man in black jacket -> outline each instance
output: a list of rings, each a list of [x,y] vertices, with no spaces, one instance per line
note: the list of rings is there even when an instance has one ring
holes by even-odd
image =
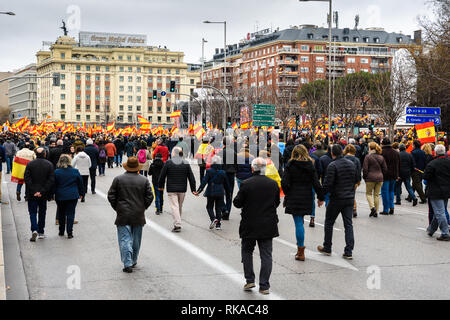
[[[439,226],[442,235],[436,239],[438,240],[445,241],[450,241],[449,229],[445,215],[445,211],[450,197],[450,160],[446,154],[445,146],[441,145],[436,145],[435,150],[437,158],[427,164],[423,177],[427,184],[427,195],[433,210],[433,219],[427,230],[428,235],[431,237],[436,232]]]
[[[115,159],[116,167],[122,167],[122,159],[125,147],[122,137],[118,137],[113,142],[115,146],[117,151],[117,156],[116,154]]]
[[[63,152],[63,142],[62,140],[58,140],[56,143],[56,147],[51,141],[49,152],[48,159],[53,165],[54,166],[54,170],[56,170],[56,166],[58,161],[60,157]]]
[[[352,216],[355,197],[355,186],[358,182],[360,176],[354,163],[342,156],[342,148],[337,144],[332,147],[331,153],[334,161],[330,163],[327,169],[323,185],[324,193],[330,192],[330,202],[326,209],[325,228],[325,234],[323,246],[318,246],[318,251],[327,255],[331,255],[332,239],[333,227],[336,219],[341,212],[344,224],[346,245],[343,256],[346,259],[352,259],[352,251],[354,247],[354,239],[352,221]],[[319,206],[322,204],[319,201]]]
[[[90,176],[91,182],[91,190],[92,194],[96,194],[95,190],[96,184],[96,172],[98,164],[99,156],[99,150],[93,145],[93,141],[92,139],[88,139],[86,143],[86,147],[84,151],[90,158],[91,162],[91,166],[89,169]]]
[[[237,195],[233,201],[235,208],[242,208],[239,232],[242,243],[242,247],[241,251],[246,283],[243,290],[249,291],[255,287],[255,276],[253,268],[253,252],[257,241],[261,260],[261,268],[259,280],[259,292],[263,294],[269,294],[270,285],[269,280],[272,268],[272,239],[279,236],[277,224],[278,223],[277,208],[280,203],[280,190],[277,183],[273,180],[265,176],[266,164],[264,158],[257,158],[252,161],[252,168],[253,176],[243,181]]]
[[[146,224],[145,211],[153,201],[153,193],[148,179],[138,174],[142,166],[136,157],[129,157],[123,166],[127,172],[119,176],[115,177],[108,192],[108,200],[117,214],[115,225],[117,226],[121,259],[124,265],[123,272],[131,273],[136,265],[139,253],[142,235],[142,227]]]
[[[158,185],[161,172],[164,165],[164,163],[162,160],[162,155],[159,153],[157,153],[149,168],[148,175],[152,176],[152,183],[154,191],[155,197],[155,202],[156,214],[158,215],[162,214],[163,210],[163,191],[159,190]]]
[[[231,137],[223,137],[223,149],[217,154],[222,160],[222,168],[225,172],[227,177],[228,184],[230,188],[230,192],[225,194],[225,205],[222,214],[222,220],[229,220],[229,216],[231,211],[233,194],[235,182],[235,175],[237,171],[237,154],[236,150],[237,146]]]
[[[395,205],[401,205],[401,187],[403,182],[408,192],[409,196],[413,201],[413,206],[416,206],[418,201],[417,197],[415,195],[411,185],[411,175],[414,171],[415,165],[415,161],[413,157],[410,153],[406,152],[406,147],[404,144],[400,144],[399,147],[400,152],[399,154],[400,158],[400,162],[399,177],[398,182],[396,185],[396,193],[397,197]]]
[[[379,215],[390,215],[394,214],[394,205],[395,187],[395,183],[399,176],[400,157],[398,152],[393,149],[389,138],[385,137],[382,141],[382,154],[386,162],[387,167],[387,171],[384,175],[384,180],[381,191],[382,198],[383,204],[383,210]]]
[[[50,200],[54,186],[55,180],[54,168],[51,162],[45,159],[46,155],[44,149],[40,147],[36,149],[36,159],[27,164],[24,175],[24,179],[26,186],[26,194],[28,202],[28,209],[30,217],[32,237],[31,237],[30,241],[35,242],[38,236],[40,240],[45,238],[44,231],[47,206],[47,201]]]
[[[172,158],[166,162],[161,172],[159,179],[159,190],[163,191],[167,180],[167,187],[168,199],[171,206],[174,223],[173,232],[181,232],[181,222],[182,208],[187,188],[187,181],[189,181],[192,194],[196,191],[196,181],[190,166],[188,162],[183,159],[183,153],[181,147],[174,147],[172,151]]]

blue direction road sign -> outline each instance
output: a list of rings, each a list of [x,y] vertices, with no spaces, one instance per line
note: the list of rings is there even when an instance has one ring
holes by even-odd
[[[417,116],[407,116],[406,119],[406,123],[410,123],[417,124],[433,121],[435,125],[439,126],[441,123],[441,118],[439,117],[435,117]]]
[[[161,96],[165,96],[166,94],[166,92],[165,91],[161,91]]]
[[[436,116],[440,116],[441,114],[441,109],[439,108],[418,107],[417,107],[407,107],[406,110],[406,114],[411,115],[420,115],[427,116],[425,115]]]

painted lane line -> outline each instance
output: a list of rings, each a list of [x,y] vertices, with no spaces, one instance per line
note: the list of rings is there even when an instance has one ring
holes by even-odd
[[[239,272],[216,258],[210,255],[201,249],[189,242],[177,236],[173,233],[167,230],[156,223],[146,218],[146,226],[150,228],[161,236],[172,242],[183,249],[183,250],[188,252],[215,270],[219,270],[232,281],[241,286],[243,286],[245,281],[242,272]],[[271,291],[270,295],[266,296],[261,296],[261,299],[278,300],[286,300],[275,293]],[[96,190],[96,194],[107,200],[107,195],[100,191]]]
[[[324,228],[324,225],[320,223],[316,222],[315,223],[315,224],[320,226]],[[337,231],[341,231],[343,230],[335,227],[332,228]],[[310,221],[311,220],[304,219],[305,221],[309,223]]]
[[[346,261],[341,257],[332,252],[332,256],[326,256],[318,252],[313,251],[306,249],[305,250],[305,254],[307,259],[309,259],[314,260],[319,262],[336,266],[349,269],[355,271],[359,271],[358,269],[351,264]],[[285,240],[278,238],[274,238],[275,241],[290,247],[297,250],[297,246]]]

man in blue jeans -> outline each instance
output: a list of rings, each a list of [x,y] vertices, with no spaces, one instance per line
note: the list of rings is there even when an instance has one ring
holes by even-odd
[[[16,152],[17,149],[14,143],[9,139],[7,139],[5,144],[4,144],[6,156],[7,171],[6,174],[10,174],[12,170],[12,166]]]
[[[435,150],[437,158],[427,164],[423,177],[423,179],[427,181],[427,195],[433,209],[433,218],[427,230],[427,234],[431,237],[437,230],[439,228],[441,232],[441,236],[437,238],[437,240],[446,241],[450,241],[450,237],[448,223],[445,214],[446,205],[450,196],[450,160],[446,155],[446,151],[444,145],[436,145]]]
[[[391,143],[389,138],[385,137],[382,141],[382,154],[386,162],[387,167],[387,171],[384,177],[384,181],[381,190],[382,199],[383,203],[383,210],[380,215],[394,215],[394,207],[395,187],[396,181],[399,177],[400,161],[400,157],[399,153],[392,148]]]
[[[32,236],[30,241],[35,242],[38,236],[40,240],[45,238],[44,233],[46,212],[47,208],[47,203],[52,193],[55,182],[55,177],[53,164],[50,161],[46,160],[46,152],[41,146],[35,150],[36,159],[28,163],[25,170],[24,177],[26,188],[26,195],[28,203],[28,208],[30,216],[31,228]]]
[[[411,174],[414,170],[415,166],[415,162],[413,157],[410,153],[406,152],[406,147],[404,144],[400,144],[399,147],[400,165],[399,174],[399,178],[396,184],[396,201],[395,205],[401,205],[401,196],[400,198],[401,192],[402,184],[404,184],[408,192],[409,196],[413,201],[413,206],[417,206],[418,200],[414,193],[413,189],[411,185]]]
[[[117,227],[118,239],[121,258],[124,265],[123,272],[132,273],[133,269],[136,265],[140,249],[142,233],[142,227],[146,224],[145,211],[153,201],[153,194],[149,180],[137,173],[143,168],[136,157],[129,157],[123,166],[126,172],[119,176],[115,177],[108,192],[108,200],[117,214],[115,224]]]

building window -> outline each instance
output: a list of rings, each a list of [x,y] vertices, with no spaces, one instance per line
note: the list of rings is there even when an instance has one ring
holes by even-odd
[[[119,111],[123,111],[123,105],[119,105]]]
[[[127,56],[127,60],[130,61],[131,61],[131,56]]]
[[[137,102],[140,102],[141,100],[141,96],[137,96],[136,99]]]
[[[137,92],[141,92],[141,87],[139,86],[137,86]]]
[[[86,75],[86,80],[89,81],[90,81],[90,75]]]
[[[369,41],[369,37],[363,37],[363,41],[366,43],[370,42]]]
[[[65,64],[61,64],[61,70],[65,70]]]
[[[365,72],[367,73],[370,71],[367,69],[361,69],[361,72]]]
[[[158,116],[157,121],[157,122],[161,122],[161,116]]]
[[[65,100],[65,94],[61,94],[60,98],[61,96],[61,100]]]
[[[86,106],[86,111],[90,111],[90,106],[88,103]]]
[[[360,62],[363,64],[368,64],[369,62],[368,58],[361,58]]]
[[[110,76],[109,75],[105,75],[105,81],[109,81],[110,80]]]
[[[63,74],[62,73],[60,77],[62,81],[63,80],[65,79],[65,75]]]
[[[157,112],[161,112],[161,107],[159,105],[157,108]],[[159,116],[159,118],[160,118],[160,117]]]
[[[132,102],[133,101],[133,97],[132,96],[128,96],[128,102]]]
[[[132,92],[132,86],[128,86],[128,92]]]
[[[128,105],[128,111],[132,111],[132,105]]]
[[[128,122],[131,123],[132,121],[132,117],[130,114],[128,117]]]
[[[152,122],[152,116],[148,116],[148,121],[151,122]]]
[[[166,112],[168,112],[168,114],[171,110],[170,106],[169,106],[167,107],[166,108]]]
[[[119,96],[119,101],[124,101],[124,96],[122,95]]]
[[[137,111],[141,111],[141,106],[139,105],[137,105],[136,108]]]
[[[141,77],[139,76],[136,77],[136,82],[141,82]]]
[[[100,122],[100,115],[96,115],[96,122]]]
[[[81,98],[80,94],[77,94],[76,96],[76,100],[81,100]]]
[[[96,66],[96,71],[100,71],[100,66]]]
[[[110,67],[108,66],[106,66],[105,69],[106,72],[109,72],[110,71]],[[106,79],[106,76],[105,77]]]
[[[309,57],[307,56],[301,56],[301,61],[304,62],[308,62],[309,61]]]
[[[98,81],[100,81],[100,76],[95,76],[95,80]]]
[[[123,60],[123,56],[118,56],[119,60]]]
[[[61,104],[61,110],[65,110],[65,104]]]
[[[194,79],[190,79],[190,84],[193,85],[195,84],[195,80]]]
[[[132,72],[132,67],[128,67],[128,72]]]
[[[81,85],[77,84],[76,86],[76,90],[81,90]],[[87,91],[87,88],[86,89]]]
[[[110,91],[110,86],[105,86],[105,91]]]
[[[308,79],[306,78],[302,78],[300,79],[302,84],[304,84],[308,83]]]
[[[347,63],[355,63],[355,58],[347,58]]]
[[[65,119],[65,114],[61,114],[60,116],[62,121],[66,120]]]
[[[301,51],[309,51],[309,46],[307,45],[301,45]]]
[[[60,88],[63,90],[65,90],[65,84],[60,84]]]
[[[89,122],[90,122],[90,115],[86,115],[86,121]]]
[[[65,58],[65,54],[63,51],[60,55],[60,56],[63,60]]]
[[[170,122],[170,117],[166,117],[166,122]]]
[[[95,98],[96,101],[100,101],[100,96],[98,95],[96,95]]]
[[[152,68],[148,68],[148,73],[153,73]]]
[[[324,62],[324,57],[322,56],[316,56],[316,62]]]
[[[318,67],[316,69],[316,73],[324,73],[324,68]]]
[[[348,36],[344,36],[343,39],[344,42],[348,42],[349,41],[349,37]]]
[[[86,96],[86,100],[91,100],[91,96],[89,94],[87,95]]]
[[[162,69],[157,69],[157,73],[160,74],[162,73]]]
[[[178,69],[175,70],[177,75],[181,74],[180,73],[180,70]]]
[[[96,104],[95,109],[96,111],[100,111],[100,105]]]
[[[136,72],[140,73],[141,71],[141,67],[137,67],[136,70]]]
[[[86,71],[90,71],[90,66],[86,66]]]
[[[78,113],[76,116],[76,121],[80,121],[81,117]]]
[[[354,37],[353,40],[355,42],[359,42],[359,37]]]
[[[81,69],[80,65],[76,65],[76,69],[77,71],[81,70]]]
[[[132,82],[133,80],[132,81],[132,76],[128,76],[128,82]]]
[[[124,67],[122,66],[120,66],[119,69],[120,72],[124,72]]]
[[[374,43],[379,43],[380,42],[380,38],[376,37],[374,39]]]
[[[119,79],[120,82],[123,82],[124,81],[124,77],[122,76],[120,76]]]
[[[152,106],[148,106],[148,112],[152,112]]]
[[[348,68],[347,71],[348,74],[355,73],[355,69],[351,68]]]
[[[171,74],[171,69],[167,69],[166,72],[167,74]]]
[[[305,73],[309,72],[309,68],[307,67],[301,67],[300,70],[300,72]]]
[[[100,87],[98,84],[96,87],[95,85],[95,90],[98,91],[100,91]]]

